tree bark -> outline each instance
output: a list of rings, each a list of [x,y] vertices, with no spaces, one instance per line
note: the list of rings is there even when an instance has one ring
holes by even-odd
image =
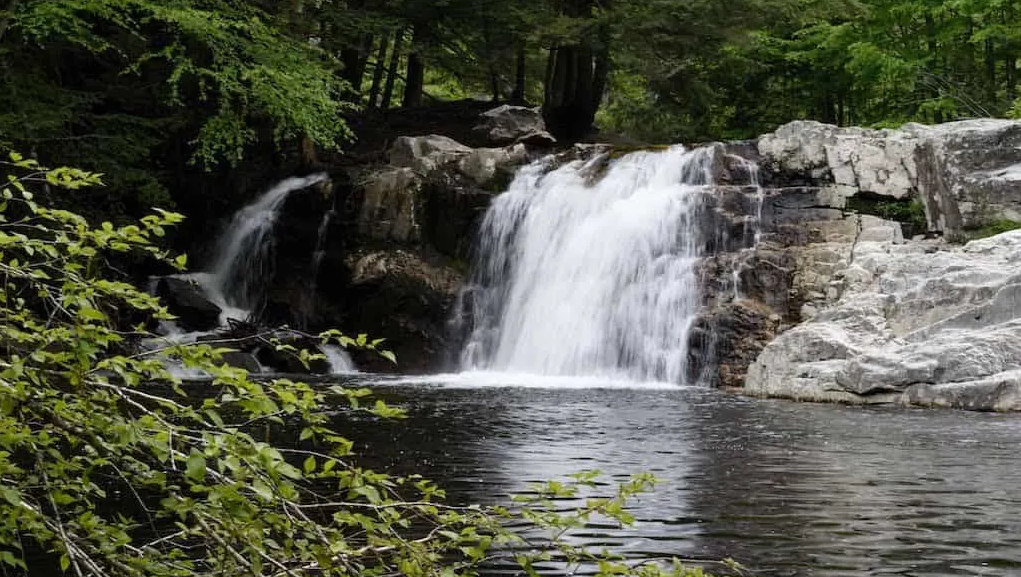
[[[598,110],[601,105],[608,83],[608,79],[610,68],[609,48],[607,47],[598,51],[595,57],[595,67],[593,75],[592,100],[591,104],[594,112]]]
[[[1008,107],[1017,99],[1017,93],[1016,89],[1017,83],[1017,64],[1016,42],[1013,40],[1007,40],[1003,49],[1004,73],[1004,77]],[[1014,14],[1012,7],[1008,7],[1004,9],[1001,17],[1004,24],[1013,22]]]
[[[547,68],[547,82],[543,110],[548,126],[555,136],[569,141],[583,136],[590,131],[607,83],[609,68],[609,34],[603,27],[596,31],[599,38],[583,37],[565,45],[558,46],[551,53],[551,60]],[[593,18],[596,2],[592,0],[575,0],[563,7],[564,14],[577,18]],[[609,0],[605,0],[598,5],[605,10],[610,6]],[[591,24],[599,26],[599,22],[593,19]]]
[[[389,108],[392,100],[399,64],[404,34],[404,30],[399,30],[395,33],[394,44],[391,56],[381,103],[380,108],[385,110]]]
[[[555,52],[555,61],[552,66],[552,77],[548,83],[544,105],[544,113],[549,127],[555,136],[569,140],[580,138],[590,130],[604,89],[608,67],[605,63],[600,65],[589,46],[559,46]]]
[[[996,68],[995,45],[992,39],[986,39],[985,44],[985,59],[987,90],[987,97],[990,104],[995,103],[996,99],[997,86],[996,79]]]
[[[0,41],[2,41],[10,25],[14,13],[22,0],[10,0],[7,7],[4,12],[4,16],[0,21]]]
[[[387,51],[390,40],[389,35],[383,35],[379,41],[379,45],[375,60],[372,83],[369,94],[369,99],[367,104],[367,108],[371,109],[376,107],[379,98],[386,66],[386,61]]]
[[[502,99],[502,93],[499,75],[496,71],[494,67],[491,66],[489,70],[490,89],[491,91],[492,101],[494,104],[499,103]]]
[[[511,97],[511,101],[516,104],[524,104],[526,93],[526,47],[524,41],[517,46],[516,57],[515,85]]]
[[[405,89],[402,103],[404,107],[415,107],[421,105],[424,86],[424,62],[421,55],[421,46],[425,35],[423,34],[421,25],[417,25],[414,29],[412,40],[412,48],[408,58],[407,69],[407,75],[405,85]]]
[[[373,37],[367,34],[362,39],[361,43],[357,46],[346,46],[341,49],[340,59],[344,66],[343,77],[351,86],[352,90],[355,94],[361,93],[362,83],[367,65],[368,59],[368,53],[371,48],[373,41]]]
[[[557,48],[551,48],[548,52],[546,68],[543,85],[544,95],[543,97],[544,103],[548,103],[552,101],[553,89],[553,85],[555,77],[557,54]]]

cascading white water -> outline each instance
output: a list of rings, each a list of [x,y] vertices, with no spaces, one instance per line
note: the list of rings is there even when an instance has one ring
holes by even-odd
[[[272,187],[254,202],[238,211],[216,242],[214,257],[206,272],[189,273],[181,276],[198,283],[207,299],[221,309],[220,326],[227,326],[229,319],[245,320],[251,316],[260,299],[271,270],[273,231],[280,209],[290,193],[318,184],[329,178],[325,172],[309,176],[289,178]],[[146,344],[153,348],[189,342],[212,332],[185,333],[174,322],[163,322],[160,327],[163,336]],[[321,350],[329,366],[331,374],[348,374],[358,372],[354,362],[345,350],[336,346],[323,346]],[[313,280],[325,255],[325,236],[334,212],[329,210],[319,225],[317,241],[311,264]],[[205,372],[185,369],[168,358],[167,363],[172,372],[184,380],[209,377]],[[155,292],[156,287],[153,283],[149,292]]]
[[[733,300],[737,301],[743,298],[741,283],[741,275],[749,260],[756,252],[762,240],[762,219],[765,200],[765,190],[761,183],[759,166],[755,163],[738,156],[732,156],[731,159],[739,164],[748,174],[749,184],[756,189],[755,202],[755,214],[746,216],[744,226],[743,242],[744,246],[731,272],[733,287]]]
[[[328,178],[327,174],[320,173],[309,176],[287,178],[271,188],[254,202],[236,213],[225,231],[217,241],[213,260],[206,277],[196,277],[215,304],[233,312],[250,311],[258,304],[262,289],[271,271],[270,255],[273,239],[272,231],[281,207],[289,194],[321,182]]]
[[[348,352],[340,346],[334,345],[323,345],[321,349],[330,368],[330,373],[335,375],[340,374],[353,374],[359,372],[356,365]]]
[[[507,192],[495,199],[482,223],[473,280],[462,299],[472,326],[462,356],[462,368],[577,376],[597,376],[678,383],[688,381],[687,337],[701,302],[696,266],[703,249],[699,215],[703,194],[712,180],[712,150],[675,147],[659,152],[637,152],[610,163],[602,176],[597,174],[606,158],[573,162],[549,172],[542,161],[521,169]]]

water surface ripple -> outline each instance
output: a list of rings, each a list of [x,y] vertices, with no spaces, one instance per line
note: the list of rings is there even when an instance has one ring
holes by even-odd
[[[635,556],[732,557],[753,569],[756,575],[799,576],[893,575],[906,576],[1021,575],[1021,469],[1016,460],[1021,441],[1021,416],[943,411],[847,407],[745,399],[696,388],[658,389],[442,387],[417,384],[384,387],[377,392],[408,410],[410,418],[399,423],[360,423],[348,431],[369,454],[370,465],[423,473],[447,488],[451,502],[493,502],[527,490],[529,483],[597,467],[611,480],[620,481],[637,471],[652,471],[664,481],[656,491],[633,504],[638,523],[625,529],[603,524],[577,532],[574,538]]]

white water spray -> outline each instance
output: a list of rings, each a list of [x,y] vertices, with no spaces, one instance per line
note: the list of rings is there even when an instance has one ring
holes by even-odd
[[[738,156],[731,156],[732,160],[740,164],[743,170],[747,172],[750,185],[756,189],[755,203],[755,214],[746,216],[744,224],[743,239],[743,246],[731,272],[733,287],[733,301],[739,301],[744,297],[741,285],[741,275],[750,260],[756,253],[761,243],[763,227],[762,226],[763,210],[765,202],[765,190],[761,183],[759,166],[755,163]]]
[[[679,383],[688,381],[688,334],[702,301],[695,267],[703,251],[699,212],[708,185],[712,184],[712,150],[674,147],[664,151],[634,153],[611,163],[601,178],[596,173],[605,159],[572,162],[549,173],[540,161],[521,170],[508,191],[493,202],[484,219],[472,285],[463,297],[472,330],[462,354],[462,368],[573,376],[593,376]]]
[[[270,260],[273,240],[273,228],[282,205],[290,193],[319,183],[327,179],[325,172],[304,177],[296,177],[285,179],[270,189],[254,202],[236,213],[228,227],[217,242],[213,260],[207,277],[197,278],[214,302],[226,310],[241,311],[251,311],[258,305],[263,288],[272,269]]]
[[[310,187],[327,179],[327,173],[319,173],[311,176],[285,179],[267,191],[254,202],[238,211],[217,241],[213,261],[206,272],[190,273],[182,276],[197,283],[206,297],[221,309],[220,327],[228,326],[230,319],[248,320],[258,305],[272,270],[273,229],[282,206],[290,193]],[[336,346],[322,346],[331,374],[349,374],[358,372],[354,362],[343,348]],[[153,348],[170,344],[187,343],[212,332],[185,333],[175,323],[166,322],[160,325],[164,336],[149,343]],[[334,213],[330,211],[324,215],[319,227],[316,246],[312,256],[311,269],[314,282],[325,253],[325,236]],[[179,378],[194,379],[209,377],[205,373],[184,368],[173,361],[167,360],[168,366]],[[155,291],[154,283],[150,288],[150,293]]]

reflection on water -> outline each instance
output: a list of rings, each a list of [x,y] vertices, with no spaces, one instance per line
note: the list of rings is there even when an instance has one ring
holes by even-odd
[[[529,483],[595,467],[617,482],[645,469],[664,479],[656,491],[633,504],[638,523],[628,528],[595,526],[577,534],[575,538],[636,556],[733,557],[761,575],[845,576],[850,575],[1021,575],[1021,469],[1015,460],[1021,443],[1021,420],[1018,416],[918,410],[859,408],[743,399],[701,389],[455,388],[420,385],[387,385],[376,392],[407,409],[410,418],[399,423],[359,423],[350,432],[375,467],[420,472],[444,485],[453,502],[493,502],[527,489]]]

